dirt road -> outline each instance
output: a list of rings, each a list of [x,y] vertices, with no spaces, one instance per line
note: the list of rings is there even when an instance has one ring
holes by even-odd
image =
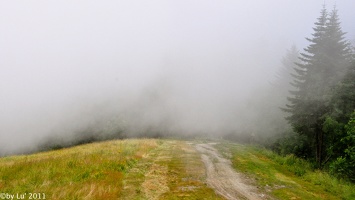
[[[224,197],[229,200],[242,199],[248,199],[252,200],[267,199],[266,195],[259,193],[256,187],[249,184],[247,184],[251,182],[244,175],[236,172],[231,166],[231,162],[227,159],[223,158],[213,146],[216,143],[209,143],[205,144],[196,144],[195,147],[201,154],[202,159],[206,167],[207,179],[207,183],[210,187],[214,188],[216,192]]]

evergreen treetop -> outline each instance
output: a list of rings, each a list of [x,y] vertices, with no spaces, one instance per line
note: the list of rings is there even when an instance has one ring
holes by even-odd
[[[324,134],[322,127],[328,113],[331,112],[331,104],[334,87],[338,84],[345,74],[351,59],[350,43],[345,40],[344,33],[341,28],[339,18],[335,7],[329,14],[324,5],[315,23],[314,32],[311,38],[306,38],[310,43],[300,55],[299,60],[293,74],[294,80],[292,83],[295,89],[289,93],[292,95],[288,98],[289,102],[284,110],[290,113],[287,119],[297,133],[307,136],[308,140],[313,152],[312,155],[305,155],[314,158],[320,167],[325,157],[325,152],[328,136]]]

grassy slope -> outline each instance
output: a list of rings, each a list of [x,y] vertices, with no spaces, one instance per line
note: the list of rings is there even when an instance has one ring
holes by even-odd
[[[71,148],[23,156],[16,156],[0,158],[0,193],[11,193],[9,194],[36,192],[46,194],[47,199],[166,199],[223,199],[205,184],[205,169],[199,155],[193,147],[182,141],[165,140],[141,139],[139,140],[119,140],[83,145]],[[263,149],[243,145],[222,143],[217,147],[227,156],[231,156],[233,167],[238,171],[244,172],[255,179],[258,185],[268,193],[280,199],[355,199],[355,185],[340,181],[320,171],[312,171],[308,163],[292,156],[281,157]]]
[[[259,186],[267,192],[280,199],[355,199],[355,185],[342,181],[330,176],[329,174],[319,171],[313,171],[310,166],[306,161],[291,156],[281,157],[267,150],[254,147],[236,144],[222,144],[217,147],[228,156],[231,156],[233,166],[236,170],[247,174],[255,179]]]
[[[204,166],[198,154],[192,147],[181,141],[144,139],[139,140],[120,140],[82,145],[76,147],[30,155],[0,158],[0,192],[13,194],[20,193],[45,193],[47,199],[164,199],[222,199],[204,184],[205,175]]]
[[[137,163],[145,154],[158,146],[155,140],[124,140],[122,141],[113,141],[89,144],[79,146],[71,148],[47,152],[24,156],[5,157],[0,159],[0,191],[4,193],[16,194],[17,193],[32,193],[36,192],[45,193],[47,199],[81,199],[85,197],[95,199],[111,199],[117,197],[122,190],[122,182],[125,172]]]

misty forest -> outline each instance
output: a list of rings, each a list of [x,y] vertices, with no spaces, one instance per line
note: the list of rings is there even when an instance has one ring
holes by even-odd
[[[313,17],[297,16],[283,20],[279,15],[266,21],[255,12],[234,11],[232,6],[194,7],[205,11],[197,11],[186,8],[184,3],[177,3],[171,8],[166,3],[161,7],[135,5],[137,10],[129,10],[129,5],[90,7],[54,7],[48,4],[49,11],[37,4],[38,14],[23,7],[11,8],[0,16],[5,33],[1,34],[0,88],[0,156],[4,157],[59,150],[97,142],[137,138],[170,139],[187,141],[204,140],[231,142],[254,146],[271,151],[279,156],[289,156],[310,163],[312,170],[323,171],[338,179],[351,183],[355,182],[355,38],[348,26],[343,27],[342,2],[332,6],[317,3],[312,8]],[[255,26],[250,22],[241,22],[255,14]],[[283,15],[303,12],[301,11],[281,11]],[[345,24],[353,24],[353,19],[348,20],[344,14]],[[57,17],[62,12],[70,12],[68,16]],[[302,25],[306,31],[291,29]],[[12,8],[22,15],[10,14]],[[196,150],[202,152],[202,146],[197,145]],[[186,14],[182,17],[178,12],[183,10]],[[290,28],[291,35],[282,30]],[[42,19],[41,15],[49,15],[48,19]],[[284,26],[276,26],[288,20]],[[129,12],[140,12],[136,16]],[[0,191],[3,186],[0,180]]]

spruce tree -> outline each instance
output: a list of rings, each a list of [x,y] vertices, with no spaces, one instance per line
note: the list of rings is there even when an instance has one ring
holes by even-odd
[[[341,28],[337,9],[334,7],[328,18],[326,25],[326,34],[325,53],[326,57],[324,59],[327,64],[325,66],[327,71],[330,76],[327,81],[329,85],[334,85],[338,83],[344,76],[347,72],[348,67],[349,67],[352,60],[352,55],[351,43],[345,39],[344,35],[346,34]]]
[[[329,14],[324,6],[313,30],[312,38],[305,38],[311,43],[299,57],[300,61],[295,69],[293,85],[296,89],[290,92],[292,96],[288,98],[289,102],[284,110],[291,114],[286,118],[291,124],[296,132],[306,137],[312,151],[311,155],[304,155],[314,159],[320,168],[325,157],[324,151],[326,147],[323,125],[326,115],[330,112],[331,106],[332,89],[345,73],[344,70],[349,60],[349,45],[344,39],[344,34],[341,29],[339,20],[336,8]]]

